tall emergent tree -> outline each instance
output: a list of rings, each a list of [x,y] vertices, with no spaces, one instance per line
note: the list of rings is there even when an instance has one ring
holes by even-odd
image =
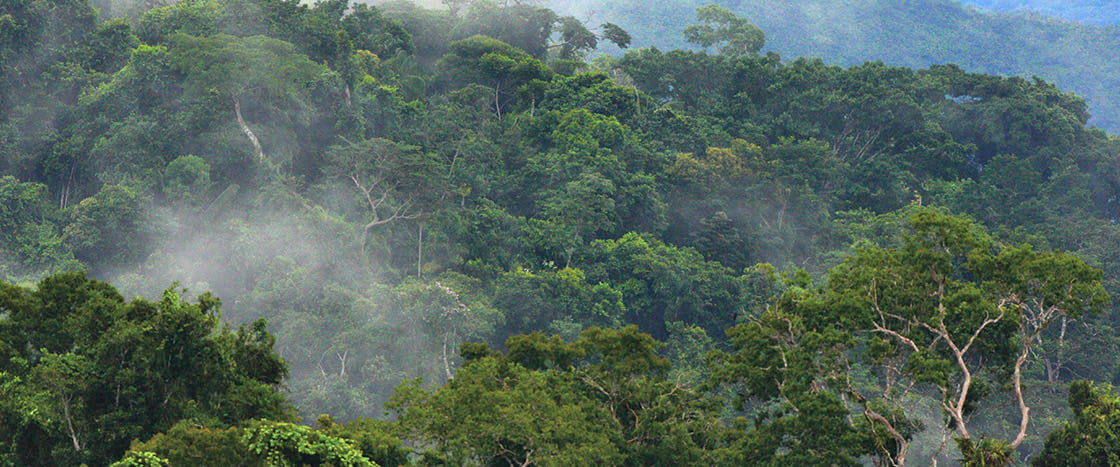
[[[1072,255],[1056,252],[1037,252],[1028,245],[1012,247],[998,245],[969,221],[926,210],[915,214],[903,248],[896,250],[871,249],[864,251],[833,272],[829,284],[835,309],[848,311],[853,331],[871,331],[873,348],[869,356],[884,363],[880,367],[885,382],[930,384],[941,394],[941,410],[963,445],[969,445],[974,437],[968,427],[967,413],[978,396],[973,390],[978,378],[1009,378],[1020,419],[1019,429],[1007,447],[1014,450],[1025,440],[1030,417],[1022,389],[1022,371],[1046,327],[1062,316],[1079,317],[1084,313],[1100,311],[1109,299],[1101,283],[1101,272]]]
[[[1070,254],[1036,251],[1028,245],[1013,247],[999,244],[970,221],[927,210],[915,212],[901,248],[865,248],[832,271],[827,285],[819,289],[791,288],[761,320],[738,326],[729,333],[740,352],[733,355],[716,354],[716,375],[723,380],[747,382],[747,396],[785,401],[792,407],[807,394],[831,393],[862,405],[867,428],[876,435],[880,453],[897,466],[905,463],[910,438],[915,432],[913,422],[906,417],[903,402],[933,392],[948,430],[953,430],[966,462],[997,459],[1013,460],[1012,452],[1027,438],[1031,411],[1023,392],[1023,369],[1039,346],[1044,328],[1062,316],[1076,317],[1101,310],[1108,300],[1101,282],[1102,272]],[[969,425],[969,415],[984,394],[1005,386],[1015,402],[1019,428],[1010,442],[987,439],[980,443]],[[860,362],[871,366],[878,388],[874,393],[856,388],[851,367]],[[750,342],[771,350],[760,354]],[[779,381],[776,386],[758,381]]]
[[[341,179],[348,185],[352,184],[359,194],[360,202],[368,213],[363,229],[362,245],[363,249],[371,230],[380,225],[403,219],[416,219],[428,212],[428,205],[445,193],[442,176],[448,171],[439,158],[421,151],[418,147],[405,145],[381,138],[376,138],[333,147],[326,154],[328,165],[323,169],[327,175]]]
[[[738,17],[728,10],[714,4],[697,8],[696,12],[698,24],[687,27],[684,31],[685,36],[689,42],[695,43],[705,48],[715,46],[718,53],[733,55],[754,55],[762,48],[765,42],[765,36],[762,30],[742,18]]]

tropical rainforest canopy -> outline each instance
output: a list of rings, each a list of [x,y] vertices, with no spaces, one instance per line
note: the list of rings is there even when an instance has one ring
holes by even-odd
[[[615,22],[632,34],[635,48],[654,46],[664,50],[695,47],[681,31],[695,21],[694,9],[716,3],[766,32],[766,51],[775,51],[788,61],[797,58],[822,58],[825,63],[847,67],[873,61],[913,68],[952,63],[971,71],[1005,76],[1040,77],[1085,98],[1093,114],[1089,123],[1114,133],[1120,132],[1120,104],[1113,91],[1120,86],[1120,57],[1115,53],[1120,45],[1120,12],[1115,1],[1093,0],[977,0],[951,0],[680,0],[652,1],[550,0],[547,4],[566,14]]]
[[[1092,126],[1087,102],[1043,79],[985,75],[949,63],[915,69],[870,62],[847,68],[766,51],[768,29],[717,5],[685,9],[689,21],[672,32],[692,49],[630,48],[635,30],[557,13],[532,2],[449,0],[435,9],[395,1],[374,6],[338,0],[184,0],[176,3],[62,0],[1,0],[0,19],[0,465],[892,465],[959,462],[966,465],[1114,465],[1120,412],[1120,325],[1111,296],[1120,289],[1120,140]],[[606,43],[623,53],[596,56]]]

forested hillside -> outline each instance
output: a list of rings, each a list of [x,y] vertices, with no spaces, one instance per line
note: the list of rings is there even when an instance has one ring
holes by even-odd
[[[1049,16],[1059,17],[1072,21],[1102,25],[1108,25],[1120,22],[1120,13],[1114,2],[1105,0],[963,0],[963,3],[976,6],[987,10],[1005,12],[1037,12]]]
[[[1120,28],[1081,24],[1036,14],[991,14],[952,0],[758,0],[724,1],[678,0],[663,2],[589,1],[556,1],[549,4],[566,14],[617,23],[631,33],[636,47],[656,46],[664,51],[691,46],[679,32],[694,21],[693,9],[711,3],[719,4],[764,30],[768,49],[786,58],[821,58],[828,64],[846,66],[862,65],[865,61],[881,61],[889,65],[917,68],[953,63],[967,70],[1003,76],[1040,77],[1058,85],[1064,91],[1077,93],[1090,103],[1091,124],[1115,132],[1120,131],[1120,105],[1112,92],[1120,86]]]
[[[309,5],[287,0],[186,0],[170,6],[51,0],[14,0],[0,5],[0,462],[6,465],[429,465],[840,465],[954,462],[975,465],[1108,463],[1120,408],[1109,385],[1120,381],[1120,324],[1109,296],[1120,290],[1120,140],[1092,127],[1086,101],[1041,79],[984,75],[950,64],[913,69],[872,62],[846,68],[764,52],[769,31],[716,5],[679,13],[691,18],[671,32],[706,50],[629,49],[636,31],[529,5],[457,0],[441,10],[394,2],[375,7],[332,0]],[[617,58],[594,52],[606,44],[626,51]]]

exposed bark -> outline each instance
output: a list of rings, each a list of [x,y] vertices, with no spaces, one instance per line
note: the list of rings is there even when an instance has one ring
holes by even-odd
[[[1067,362],[1065,354],[1066,347],[1066,343],[1065,339],[1070,319],[1066,316],[1062,316],[1060,320],[1060,328],[1057,346],[1057,354],[1053,359],[1045,357],[1044,361],[1047,378],[1048,383],[1057,383],[1062,370]]]
[[[500,97],[500,88],[501,90],[500,84],[496,84],[494,88],[494,102],[497,119],[501,121],[502,115]]]
[[[888,318],[902,321],[925,329],[935,337],[934,343],[941,342],[949,349],[961,375],[958,381],[940,388],[943,395],[942,408],[954,423],[954,427],[959,437],[966,439],[971,437],[966,422],[964,411],[973,381],[973,374],[966,360],[966,356],[985,329],[1005,319],[1008,315],[1007,310],[1013,307],[1022,313],[1019,324],[1020,332],[1020,348],[1014,363],[1012,376],[1013,390],[1020,414],[1019,430],[1009,447],[1017,449],[1025,439],[1030,419],[1030,407],[1026,404],[1022,388],[1022,367],[1027,361],[1042,331],[1063,311],[1056,306],[1045,306],[1039,301],[1025,302],[1014,296],[1001,299],[997,306],[998,314],[986,316],[969,337],[963,346],[956,342],[945,324],[946,309],[944,304],[945,290],[943,279],[935,276],[940,288],[935,294],[938,299],[938,322],[934,325],[921,321],[908,321],[898,316],[880,310],[875,300],[879,321],[873,323],[872,331],[890,336],[915,352],[920,351],[915,342],[902,334],[885,326]]]
[[[327,372],[323,363],[327,355],[331,349],[327,349],[322,352],[319,359],[316,364],[323,378],[327,378]]]
[[[864,408],[864,416],[873,424],[877,423],[883,427],[888,433],[899,445],[898,451],[893,453],[883,448],[886,460],[893,466],[900,467],[906,466],[905,465],[909,447],[909,442],[895,426],[890,420],[870,407],[868,399],[855,389],[851,383],[850,378],[846,378],[846,394],[854,398]],[[850,375],[850,370],[844,374]]]
[[[930,344],[931,348],[941,342],[949,348],[960,374],[960,379],[940,388],[943,398],[941,405],[942,409],[953,421],[958,435],[962,438],[969,439],[970,435],[965,419],[964,412],[973,381],[973,375],[965,357],[986,328],[1003,320],[1006,316],[1003,306],[999,306],[999,312],[997,316],[988,315],[977,327],[962,346],[954,340],[945,323],[947,312],[944,300],[946,296],[945,279],[931,270],[939,289],[932,294],[938,299],[936,326],[920,320],[911,320],[886,312],[879,308],[877,295],[872,297],[872,301],[879,316],[879,320],[872,323],[873,327],[872,332],[884,334],[902,343],[913,352],[920,352],[919,348],[914,341],[887,326],[888,319],[898,321],[910,326],[923,328],[935,337]],[[873,283],[872,290],[876,290]]]
[[[68,206],[73,184],[77,164],[72,162],[65,181],[60,191],[60,209],[64,209]]]
[[[888,454],[888,458],[892,465],[899,467],[905,466],[907,453],[909,448],[909,442],[893,425],[888,419],[870,408],[865,403],[864,408],[866,417],[875,422],[878,422],[899,444],[899,449],[897,453],[892,455]]]
[[[64,416],[67,426],[69,436],[76,451],[82,451],[83,449],[82,445],[79,439],[73,424],[72,417],[70,409],[69,398],[63,396],[61,399],[63,407]]]
[[[239,127],[249,140],[254,148],[254,154],[262,164],[265,160],[263,150],[258,138],[245,122],[241,110],[240,98],[235,94],[232,98],[234,103],[234,107],[237,120]]]
[[[363,228],[362,244],[363,250],[370,231],[376,226],[400,219],[417,219],[424,213],[420,212],[406,214],[405,212],[412,206],[413,202],[411,198],[401,203],[386,217],[382,217],[380,209],[384,203],[388,200],[396,185],[386,185],[382,179],[376,180],[367,187],[354,175],[349,175],[351,180],[363,195],[373,218]],[[374,191],[380,189],[380,193],[375,196]]]
[[[942,429],[941,441],[937,450],[932,456],[930,465],[933,467],[938,467],[938,459],[940,458],[949,439],[948,433],[950,431],[946,429]]]
[[[1016,360],[1014,367],[1013,376],[1014,391],[1020,412],[1020,427],[1017,435],[1010,445],[1012,449],[1016,448],[1022,443],[1025,438],[1029,422],[1029,414],[1030,408],[1026,405],[1022,390],[1021,381],[1021,367],[1026,360],[1028,355],[1026,352],[1022,352]],[[1029,346],[1024,346],[1024,348],[1029,348]]]
[[[1029,414],[1030,408],[1026,405],[1022,389],[1022,367],[1029,357],[1043,330],[1063,311],[1057,305],[1046,306],[1038,299],[1026,302],[1013,295],[1000,301],[1000,307],[1009,306],[1017,307],[1021,310],[1023,315],[1020,325],[1020,350],[1015,362],[1013,370],[1013,386],[1020,413],[1020,427],[1016,437],[1010,444],[1011,448],[1016,449],[1025,439],[1029,421]],[[1063,337],[1065,329],[1063,320]]]
[[[972,375],[966,363],[963,358],[964,354],[954,345],[951,346],[956,361],[962,373],[962,380],[959,384],[959,391],[956,403],[951,402],[952,389],[947,387],[943,389],[943,393],[946,397],[947,402],[942,403],[943,408],[949,413],[950,417],[954,420],[955,428],[962,438],[969,439],[970,435],[964,420],[963,412],[966,400],[971,387],[972,379]]]
[[[450,380],[453,376],[451,371],[450,366],[448,355],[448,344],[446,338],[443,340],[442,351],[442,361],[444,366],[446,377]]]

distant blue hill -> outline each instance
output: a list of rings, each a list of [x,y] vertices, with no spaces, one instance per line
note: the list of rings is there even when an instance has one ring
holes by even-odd
[[[1120,23],[1120,0],[1033,0],[1029,1],[1021,0],[963,0],[963,3],[976,6],[987,10],[999,12],[1030,11],[1036,12],[1046,15],[1089,24],[1104,25]]]

